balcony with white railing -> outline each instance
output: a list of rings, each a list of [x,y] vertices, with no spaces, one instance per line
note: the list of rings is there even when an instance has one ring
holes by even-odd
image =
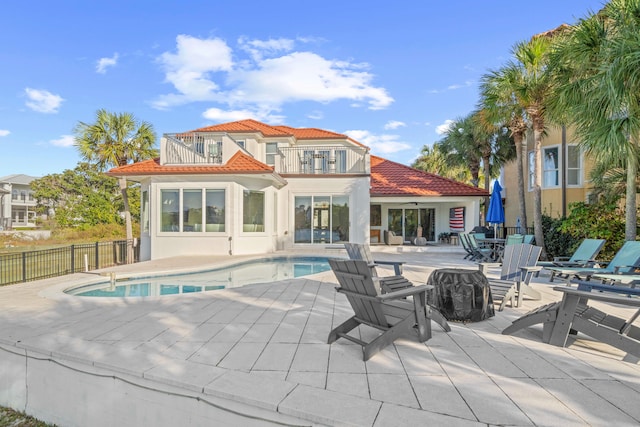
[[[335,145],[278,147],[276,153],[269,156],[269,161],[274,166],[275,172],[282,174],[316,175],[323,174],[365,174],[369,172],[367,149],[363,147]],[[223,165],[239,150],[243,149],[229,134],[184,133],[182,134],[164,134],[161,143],[161,165]],[[266,159],[256,158],[265,164]]]
[[[333,146],[304,146],[302,147],[287,147],[279,148],[275,164],[276,172],[283,174],[361,174],[368,173],[369,166],[367,164],[366,149],[361,147]]]
[[[206,165],[217,164],[223,164],[223,149],[225,137],[218,136],[218,140],[201,134],[189,133],[181,134],[164,134],[161,143],[161,164],[171,165],[200,164]]]

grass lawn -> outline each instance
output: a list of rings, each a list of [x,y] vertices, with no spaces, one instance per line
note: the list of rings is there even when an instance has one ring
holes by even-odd
[[[54,427],[55,425],[42,422],[32,417],[20,412],[18,412],[8,408],[0,407],[0,427]]]

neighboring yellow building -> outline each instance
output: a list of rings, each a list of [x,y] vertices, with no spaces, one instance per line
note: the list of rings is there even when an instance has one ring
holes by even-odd
[[[542,142],[542,214],[555,218],[570,215],[569,205],[574,202],[588,201],[592,190],[590,175],[593,163],[579,146],[579,142],[574,135],[572,130],[557,126],[549,126]],[[505,200],[505,227],[515,226],[519,213],[516,162],[514,161],[504,166],[503,173],[504,190],[502,195]],[[523,162],[525,193],[528,226],[533,226],[533,179],[534,141],[533,132],[529,132],[522,156]]]

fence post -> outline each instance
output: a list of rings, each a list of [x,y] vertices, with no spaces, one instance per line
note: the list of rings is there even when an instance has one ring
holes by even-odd
[[[95,245],[95,269],[99,269],[100,268],[99,263],[99,242],[96,242]]]
[[[73,243],[70,247],[71,259],[71,273],[74,273],[75,271],[75,250]]]
[[[26,252],[22,252],[22,281],[25,282],[27,281],[26,276]]]

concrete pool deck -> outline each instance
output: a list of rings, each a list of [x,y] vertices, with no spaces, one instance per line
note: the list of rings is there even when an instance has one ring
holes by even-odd
[[[329,346],[325,341],[332,327],[354,314],[345,297],[335,292],[336,280],[331,271],[301,278],[195,294],[141,298],[107,298],[72,297],[61,290],[89,281],[106,280],[91,274],[79,274],[0,288],[0,403],[63,427],[75,425],[107,426],[120,425],[188,426],[207,425],[350,425],[373,426],[428,425],[468,426],[483,425],[636,425],[640,424],[640,364],[624,361],[621,351],[580,335],[567,349],[541,343],[542,327],[532,327],[513,336],[503,336],[500,331],[529,309],[560,298],[544,276],[536,279],[533,286],[543,293],[543,301],[525,300],[523,307],[506,309],[487,321],[465,324],[451,321],[452,332],[446,333],[433,323],[433,338],[421,345],[411,335],[400,339],[364,363],[360,347],[343,339]],[[375,258],[405,261],[404,275],[416,283],[424,283],[433,269],[447,267],[478,268],[464,259],[460,248],[446,245],[415,248],[371,246]],[[202,269],[229,262],[231,258],[183,257],[111,268],[119,277],[152,272]],[[314,254],[345,257],[344,251],[331,250]]]

